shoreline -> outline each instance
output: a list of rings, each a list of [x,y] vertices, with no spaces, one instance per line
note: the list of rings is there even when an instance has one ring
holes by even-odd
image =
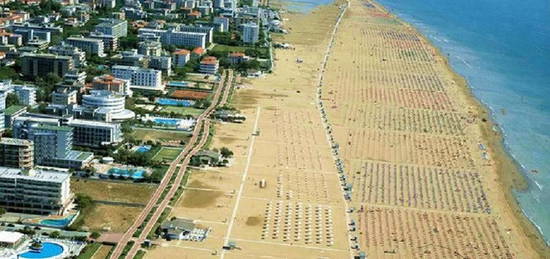
[[[471,105],[475,107],[476,111],[478,117],[485,121],[482,123],[477,123],[481,130],[483,139],[487,141],[491,156],[493,156],[494,164],[498,176],[497,180],[500,186],[504,191],[504,197],[510,210],[514,215],[517,222],[526,235],[532,246],[541,257],[546,257],[550,256],[550,249],[542,234],[537,227],[535,223],[528,218],[521,208],[519,202],[514,195],[513,190],[523,191],[527,190],[529,186],[521,167],[520,163],[516,161],[506,148],[503,135],[500,128],[493,118],[491,110],[476,97],[471,88],[467,80],[454,69],[446,56],[442,53],[440,48],[435,44],[417,28],[386,9],[384,5],[374,0],[372,2],[379,8],[409,28],[415,31],[436,50],[437,55],[442,59],[449,72],[452,74],[453,80]]]

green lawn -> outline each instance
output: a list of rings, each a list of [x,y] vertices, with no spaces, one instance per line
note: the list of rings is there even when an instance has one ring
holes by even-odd
[[[81,254],[78,255],[77,259],[87,259],[92,258],[92,257],[101,246],[101,243],[90,243],[92,244],[88,244],[81,253]]]
[[[229,52],[243,52],[249,47],[241,46],[232,46],[226,45],[216,44],[212,50],[212,51]]]
[[[194,117],[198,117],[204,110],[191,107],[173,106],[163,106],[162,112],[174,112],[178,114],[185,115],[190,115]]]
[[[132,134],[134,138],[145,141],[151,140],[154,141],[170,141],[175,140],[182,141],[180,140],[186,141],[190,136],[190,134],[186,132],[168,131],[159,129],[139,128],[133,128]]]
[[[174,148],[162,147],[159,151],[152,159],[158,161],[173,161],[178,156],[182,149],[180,148]]]

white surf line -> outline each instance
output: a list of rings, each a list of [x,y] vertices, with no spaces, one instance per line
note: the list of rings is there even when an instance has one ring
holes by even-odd
[[[339,158],[339,153],[334,152],[339,150],[332,146],[336,143],[331,134],[331,127],[328,121],[327,115],[323,107],[322,94],[323,78],[331,51],[336,39],[336,34],[342,19],[350,4],[349,0],[348,0],[344,8],[340,13],[334,27],[321,65],[319,74],[317,87],[315,88],[316,106],[319,112],[321,121],[324,128],[327,141],[331,149],[332,156],[336,164],[337,170],[344,172],[344,164],[338,165],[338,161],[344,161]],[[350,213],[348,213],[350,206],[349,202],[344,197],[345,191],[343,186],[340,186],[342,195],[341,197],[345,206],[346,228],[349,228],[351,221]],[[347,243],[347,250],[350,254],[350,258],[354,258],[354,252],[351,247],[350,243],[352,236],[350,231],[346,229],[348,236]],[[340,181],[339,174],[336,174],[339,183]]]
[[[252,132],[251,139],[248,151],[247,159],[245,168],[242,176],[240,185],[236,200],[236,202],[231,215],[227,230],[226,235],[223,242],[224,245],[227,245],[233,227],[240,202],[246,179],[249,169],[251,160],[256,137],[256,132],[258,128],[259,117],[261,108],[257,107],[255,120],[254,127]],[[224,258],[226,250],[222,248],[221,257],[222,259]]]

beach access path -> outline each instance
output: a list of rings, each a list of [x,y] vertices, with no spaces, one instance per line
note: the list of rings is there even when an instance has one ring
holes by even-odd
[[[152,217],[145,224],[139,236],[130,249],[126,257],[130,259],[134,257],[143,242],[159,218],[166,208],[179,187],[186,172],[188,164],[192,156],[201,149],[208,139],[211,126],[209,116],[214,112],[216,108],[225,104],[232,86],[233,80],[233,70],[227,70],[221,78],[213,97],[211,105],[198,117],[192,136],[184,149],[170,165],[161,182],[142,212],[136,219],[132,225],[124,234],[120,242],[116,245],[110,258],[115,259],[120,257],[124,249],[139,227],[143,225],[145,220],[150,213],[154,210]],[[163,200],[159,201],[165,189],[169,184],[174,174],[177,174],[175,180],[167,194],[165,195]]]

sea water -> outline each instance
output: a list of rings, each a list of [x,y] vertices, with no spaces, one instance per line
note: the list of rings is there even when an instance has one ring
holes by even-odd
[[[550,239],[550,193],[548,189],[550,182],[550,0],[529,0],[525,1],[497,0],[378,0],[382,5],[402,19],[412,24],[431,40],[448,57],[453,68],[467,80],[476,97],[489,108],[495,121],[503,132],[507,150],[522,167],[529,186],[528,190],[514,193],[522,209],[527,216],[539,229],[548,243]]]

